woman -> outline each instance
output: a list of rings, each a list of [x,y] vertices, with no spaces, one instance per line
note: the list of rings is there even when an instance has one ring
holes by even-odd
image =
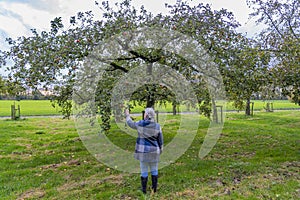
[[[148,169],[150,168],[151,175],[152,181],[152,189],[155,193],[157,189],[158,175],[158,164],[160,155],[163,150],[163,137],[161,128],[159,124],[155,122],[155,113],[153,108],[146,108],[145,110],[144,119],[137,122],[132,121],[129,114],[128,110],[125,111],[127,125],[133,129],[137,129],[138,135],[136,142],[135,152],[134,157],[140,161],[141,177],[142,190],[145,195],[146,193],[147,184],[148,178]]]

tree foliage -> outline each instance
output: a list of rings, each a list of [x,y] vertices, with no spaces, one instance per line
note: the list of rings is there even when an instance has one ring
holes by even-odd
[[[263,51],[270,52],[272,59],[270,74],[273,78],[273,85],[282,89],[283,93],[290,96],[294,101],[296,103],[300,105],[300,65],[299,67],[300,59],[300,4],[299,0],[270,0],[266,1],[262,0],[247,0],[248,3],[255,11],[250,15],[257,18],[257,23],[261,23],[265,25],[264,30],[259,35],[259,40],[261,43]]]
[[[241,107],[241,102],[250,98],[253,93],[258,92],[266,80],[268,58],[268,53],[257,51],[260,46],[235,30],[240,25],[234,18],[233,14],[224,9],[218,10],[212,10],[209,5],[200,4],[192,6],[183,1],[179,1],[174,5],[166,5],[170,13],[166,15],[159,14],[155,16],[142,7],[138,9],[132,6],[130,0],[126,0],[111,6],[108,1],[96,4],[103,13],[103,19],[95,20],[92,12],[81,12],[71,17],[68,25],[62,24],[62,19],[58,17],[51,21],[50,31],[38,33],[36,30],[32,30],[32,37],[21,37],[16,40],[6,39],[11,47],[9,51],[2,52],[1,63],[5,64],[5,59],[11,59],[15,64],[9,67],[10,72],[9,79],[16,81],[20,84],[35,88],[42,85],[46,88],[50,86],[54,88],[55,92],[53,103],[61,107],[63,115],[70,117],[73,87],[78,69],[94,49],[102,42],[109,39],[115,35],[125,35],[130,31],[145,27],[155,28],[179,32],[190,37],[203,46],[207,53],[217,65],[219,70],[223,76],[228,98],[236,103],[237,107]],[[102,77],[97,84],[96,101],[102,121],[102,128],[106,131],[110,128],[109,123],[112,110],[110,106],[111,100],[111,90],[119,78],[138,66],[144,64],[148,65],[150,70],[153,63],[157,63],[168,66],[180,73],[192,84],[200,106],[200,112],[209,117],[214,100],[209,91],[200,72],[194,67],[192,63],[171,51],[163,51],[159,49],[144,48],[128,51],[126,55],[109,60],[101,60],[107,64]],[[180,102],[174,101],[174,94],[162,85],[143,85],[130,98],[139,103],[145,103],[150,106],[157,102],[171,101],[174,105]]]
[[[26,88],[21,86],[19,82],[15,81],[11,81],[7,79],[0,76],[0,100],[3,97],[7,98],[8,97],[12,98],[12,97],[16,99],[16,100],[20,100],[21,96],[24,96],[26,92]]]
[[[6,86],[5,81],[0,75],[0,97],[5,94],[7,93],[7,89]]]

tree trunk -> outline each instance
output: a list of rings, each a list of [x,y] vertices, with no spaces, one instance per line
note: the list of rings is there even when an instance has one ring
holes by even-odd
[[[151,94],[150,93],[147,97],[146,107],[149,108],[150,107],[154,108],[155,102],[154,96]]]
[[[147,108],[150,107],[154,108],[155,102],[155,95],[153,91],[154,88],[152,88],[156,86],[149,85],[151,86],[147,86],[147,91],[148,93],[146,105]],[[151,64],[147,65],[147,72],[148,76],[152,78],[151,75],[152,77],[152,69],[153,63],[149,63]]]
[[[172,105],[173,115],[176,115],[177,113],[176,107],[177,109],[176,103],[173,102]]]
[[[214,99],[212,99],[212,110],[213,114],[212,112],[213,123],[214,122],[218,123],[218,117],[217,113],[218,115],[216,105]]]
[[[246,104],[245,115],[250,116],[251,115],[250,102],[250,98],[248,98]]]

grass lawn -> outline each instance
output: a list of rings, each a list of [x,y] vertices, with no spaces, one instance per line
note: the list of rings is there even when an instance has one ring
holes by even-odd
[[[221,136],[213,150],[203,159],[198,159],[198,153],[205,136],[209,122],[202,117],[198,132],[190,148],[175,162],[159,171],[159,178],[158,193],[144,195],[138,190],[140,186],[140,178],[138,174],[130,174],[111,169],[97,161],[84,147],[74,127],[74,121],[55,118],[32,118],[16,121],[0,119],[0,200],[10,199],[151,199],[299,199],[300,193],[300,160],[299,149],[300,135],[299,131],[300,123],[300,111],[281,111],[270,113],[260,112],[251,117],[247,117],[240,113],[228,113],[224,128]],[[114,123],[111,132],[108,137],[117,145],[123,148],[135,144],[135,139],[126,134],[122,134]],[[163,130],[166,145],[175,136],[179,121],[179,116],[168,115]]]

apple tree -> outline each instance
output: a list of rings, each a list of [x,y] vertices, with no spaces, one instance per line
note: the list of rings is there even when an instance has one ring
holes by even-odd
[[[7,39],[11,49],[2,53],[1,60],[10,59],[15,63],[9,67],[10,79],[16,80],[22,85],[32,87],[42,86],[54,90],[53,102],[62,108],[62,112],[66,117],[70,116],[72,104],[71,102],[73,89],[78,69],[94,49],[102,42],[109,39],[115,35],[126,33],[139,28],[148,27],[180,32],[192,38],[200,44],[207,50],[207,54],[213,58],[223,76],[233,73],[228,66],[236,61],[240,46],[238,44],[243,36],[234,30],[240,25],[234,18],[233,14],[224,9],[213,11],[209,5],[198,4],[197,6],[190,6],[187,2],[179,1],[174,5],[166,5],[170,11],[168,15],[159,14],[155,16],[143,8],[137,9],[132,6],[130,0],[126,0],[113,6],[107,2],[95,3],[103,12],[103,19],[99,20],[94,19],[92,12],[81,12],[70,18],[70,24],[66,26],[62,23],[62,19],[58,17],[51,21],[50,31],[43,31],[39,33],[32,29],[32,36],[26,37],[20,37],[16,40]],[[152,64],[157,63],[168,66],[185,76],[187,80],[191,82],[197,95],[200,111],[207,116],[211,115],[210,107],[214,104],[214,99],[209,94],[208,89],[202,80],[205,75],[195,69],[192,63],[170,51],[162,51],[162,49],[144,49],[128,50],[126,56],[117,57],[113,59],[101,60],[108,66],[104,70],[102,78],[97,85],[96,100],[102,120],[102,127],[106,132],[110,127],[109,123],[111,114],[110,102],[111,96],[111,90],[120,77],[141,64],[148,64],[150,72]],[[172,102],[174,95],[165,88],[158,85],[146,85],[144,89],[138,90],[132,97],[132,101],[145,102],[147,106],[153,106],[156,102],[171,101],[174,105],[179,102]],[[235,85],[224,85],[228,88]],[[229,88],[229,96],[233,94]],[[195,83],[195,79],[201,80]]]

